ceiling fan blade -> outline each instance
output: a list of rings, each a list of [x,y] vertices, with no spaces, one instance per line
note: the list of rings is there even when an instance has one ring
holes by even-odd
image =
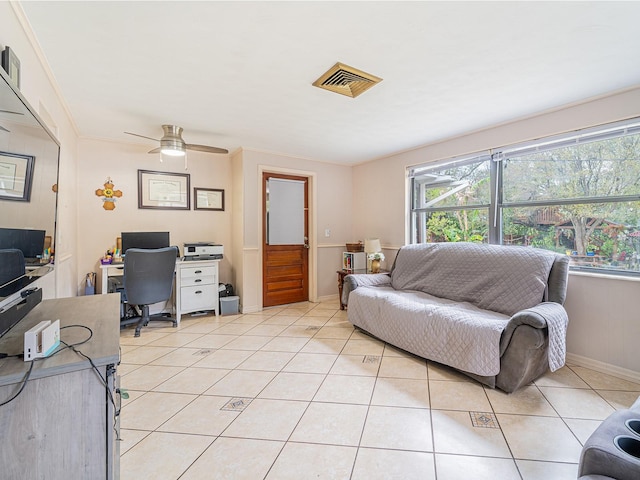
[[[161,148],[160,147],[156,147],[158,148],[153,149],[148,152],[150,154],[159,153],[161,152]]]
[[[139,137],[144,138],[158,142],[159,141],[161,140],[157,139],[156,139],[142,135],[134,133],[129,132],[125,132],[123,133],[128,134],[130,135]]]
[[[0,130],[7,132],[11,132],[9,130],[0,125]]]
[[[6,113],[10,114],[23,115],[23,113],[0,109],[0,113]]]
[[[228,154],[229,152],[228,150],[221,148],[209,146],[193,144],[186,144],[186,149],[191,150],[204,152],[213,153]]]

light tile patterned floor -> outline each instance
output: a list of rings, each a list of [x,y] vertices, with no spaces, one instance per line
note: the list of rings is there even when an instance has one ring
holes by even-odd
[[[183,317],[180,328],[169,327],[163,322],[151,323],[136,340],[131,329],[122,330],[121,384],[131,397],[123,402],[121,421],[121,479],[187,480],[388,479],[454,480],[460,478],[518,480],[576,479],[581,446],[602,420],[617,409],[628,408],[640,394],[640,385],[581,367],[567,366],[510,395],[486,388],[449,368],[410,355],[354,329],[335,302],[297,304],[253,314],[220,317],[208,316]]]

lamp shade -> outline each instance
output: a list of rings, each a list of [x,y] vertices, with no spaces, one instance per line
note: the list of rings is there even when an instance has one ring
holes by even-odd
[[[364,250],[365,252],[370,253],[374,253],[379,252],[381,251],[381,247],[380,240],[377,238],[373,238],[371,239],[365,239]]]

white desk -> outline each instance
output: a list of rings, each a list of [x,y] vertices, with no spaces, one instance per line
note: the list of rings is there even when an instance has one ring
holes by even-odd
[[[219,300],[218,289],[219,277],[218,268],[219,260],[210,260],[188,261],[177,259],[176,264],[176,269],[173,311],[178,325],[183,314],[204,311],[214,311],[217,317],[219,314]],[[118,262],[101,266],[101,279],[100,292],[104,294],[108,293],[108,277],[113,276],[122,276],[124,272],[124,262]]]

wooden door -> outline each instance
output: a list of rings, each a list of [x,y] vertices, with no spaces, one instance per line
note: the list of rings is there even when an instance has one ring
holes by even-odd
[[[308,286],[308,179],[304,177],[267,173],[263,173],[263,300],[264,307],[307,301],[309,297]],[[291,182],[292,186],[296,191],[294,198],[286,204],[288,218],[276,212],[275,205],[270,205],[270,199],[276,201],[276,190],[287,182]],[[295,231],[291,240],[274,237],[280,237],[274,229],[283,227],[283,220],[286,228],[293,226]]]

